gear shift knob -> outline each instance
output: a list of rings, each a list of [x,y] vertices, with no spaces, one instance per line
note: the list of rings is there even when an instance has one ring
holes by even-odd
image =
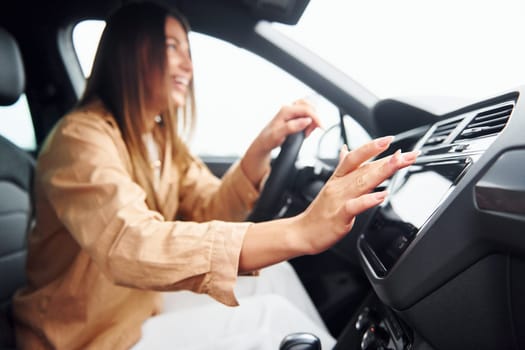
[[[300,332],[298,333],[293,333],[288,335],[282,340],[280,345],[279,350],[321,350],[321,344],[319,338],[311,333]]]

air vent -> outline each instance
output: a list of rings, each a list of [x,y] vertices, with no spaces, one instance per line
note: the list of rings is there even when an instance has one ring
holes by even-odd
[[[438,145],[444,142],[445,140],[457,126],[461,121],[463,119],[454,119],[456,120],[449,121],[442,124],[437,125],[437,126],[432,133],[427,139],[422,147],[434,146]]]
[[[455,140],[470,139],[497,134],[505,127],[513,108],[513,104],[508,104],[503,106],[478,113],[469,123]]]

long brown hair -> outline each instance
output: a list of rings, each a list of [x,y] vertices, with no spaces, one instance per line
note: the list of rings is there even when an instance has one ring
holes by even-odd
[[[153,178],[147,151],[142,138],[147,129],[146,113],[152,111],[152,101],[165,101],[162,113],[162,121],[153,129],[153,134],[162,152],[169,152],[175,163],[184,168],[189,163],[190,155],[180,135],[192,131],[194,120],[195,104],[193,80],[189,84],[187,102],[184,107],[176,108],[169,97],[170,85],[167,67],[165,28],[166,16],[172,16],[180,22],[188,34],[189,24],[182,15],[173,9],[169,10],[157,4],[146,2],[132,2],[122,7],[109,16],[96,53],[91,76],[88,80],[84,94],[80,101],[80,105],[84,105],[97,98],[101,100],[114,116],[119,127],[131,158],[135,180],[153,193]],[[148,195],[148,204],[157,206],[155,200]]]

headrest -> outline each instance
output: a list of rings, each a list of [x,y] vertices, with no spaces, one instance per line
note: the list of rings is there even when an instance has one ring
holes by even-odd
[[[17,101],[20,96],[24,91],[25,85],[25,75],[20,50],[13,36],[0,27],[0,105],[5,106],[10,105]]]

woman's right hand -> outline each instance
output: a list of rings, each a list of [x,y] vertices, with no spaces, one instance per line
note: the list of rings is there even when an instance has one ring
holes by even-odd
[[[307,254],[315,254],[326,250],[346,235],[352,228],[356,215],[382,202],[387,195],[386,191],[370,193],[376,187],[391,176],[398,170],[413,164],[419,153],[418,151],[403,153],[399,150],[390,156],[370,162],[367,161],[386,150],[394,138],[388,136],[372,141],[353,151],[349,152],[345,147],[341,150],[339,163],[333,174],[312,203],[305,211],[297,217],[296,223],[301,228],[296,231],[299,236],[296,240],[305,244],[301,249]]]

